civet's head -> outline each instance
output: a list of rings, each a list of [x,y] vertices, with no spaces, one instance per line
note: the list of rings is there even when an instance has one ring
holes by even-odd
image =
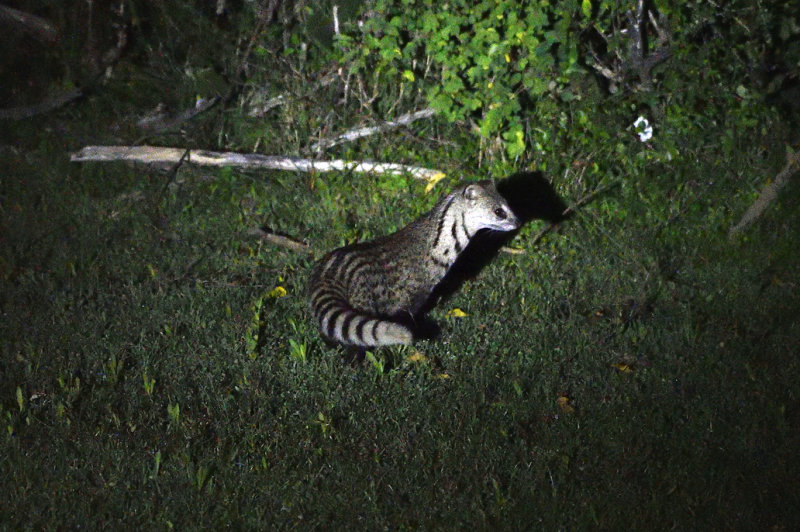
[[[499,194],[493,181],[488,180],[469,184],[463,187],[460,192],[467,207],[464,211],[464,224],[469,232],[473,234],[479,230],[484,229],[499,231],[511,231],[520,228],[520,222],[504,198]]]

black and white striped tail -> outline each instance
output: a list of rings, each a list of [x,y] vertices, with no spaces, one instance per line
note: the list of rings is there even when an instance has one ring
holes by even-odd
[[[322,333],[330,340],[348,345],[364,347],[375,347],[399,344],[410,344],[413,340],[413,334],[409,328],[399,323],[363,314],[351,308],[347,302],[336,290],[324,287],[318,287],[311,295],[311,303],[312,311]]]

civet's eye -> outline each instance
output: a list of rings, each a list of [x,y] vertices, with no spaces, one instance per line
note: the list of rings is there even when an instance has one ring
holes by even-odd
[[[502,208],[499,207],[495,209],[494,214],[500,219],[504,219],[508,218],[506,213]]]

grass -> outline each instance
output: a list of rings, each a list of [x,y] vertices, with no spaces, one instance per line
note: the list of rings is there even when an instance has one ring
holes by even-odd
[[[425,151],[425,138],[404,139],[428,165],[445,164],[451,175],[430,195],[412,179],[343,174],[313,175],[181,168],[176,184],[155,170],[117,165],[69,165],[64,155],[87,138],[105,137],[100,111],[114,106],[100,97],[83,111],[69,111],[14,127],[15,142],[4,147],[0,185],[0,413],[4,427],[0,441],[1,525],[11,529],[66,528],[430,528],[795,529],[800,525],[800,408],[798,250],[800,230],[796,185],[743,239],[728,242],[725,231],[750,202],[755,188],[780,167],[779,154],[765,160],[755,142],[722,161],[714,149],[700,148],[672,163],[646,165],[533,246],[539,223],[529,224],[512,243],[525,254],[502,254],[433,314],[443,328],[440,340],[374,352],[360,368],[344,364],[341,351],[324,345],[308,318],[304,286],[314,258],[261,243],[247,231],[265,225],[309,241],[318,256],[327,249],[393,231],[424,211],[475,162],[457,128],[430,133],[437,138],[458,138]],[[569,177],[554,180],[562,194],[575,200],[583,192]],[[379,138],[353,152],[386,149]],[[467,316],[447,317],[454,307]]]

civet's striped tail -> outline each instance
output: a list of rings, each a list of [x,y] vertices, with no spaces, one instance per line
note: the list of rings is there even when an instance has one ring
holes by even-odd
[[[337,287],[331,286],[327,283],[323,283],[313,289],[310,298],[311,307],[314,317],[324,336],[333,341],[348,345],[363,347],[376,347],[397,344],[410,344],[413,340],[413,334],[409,328],[397,322],[368,315],[355,310],[349,305],[345,297]]]

